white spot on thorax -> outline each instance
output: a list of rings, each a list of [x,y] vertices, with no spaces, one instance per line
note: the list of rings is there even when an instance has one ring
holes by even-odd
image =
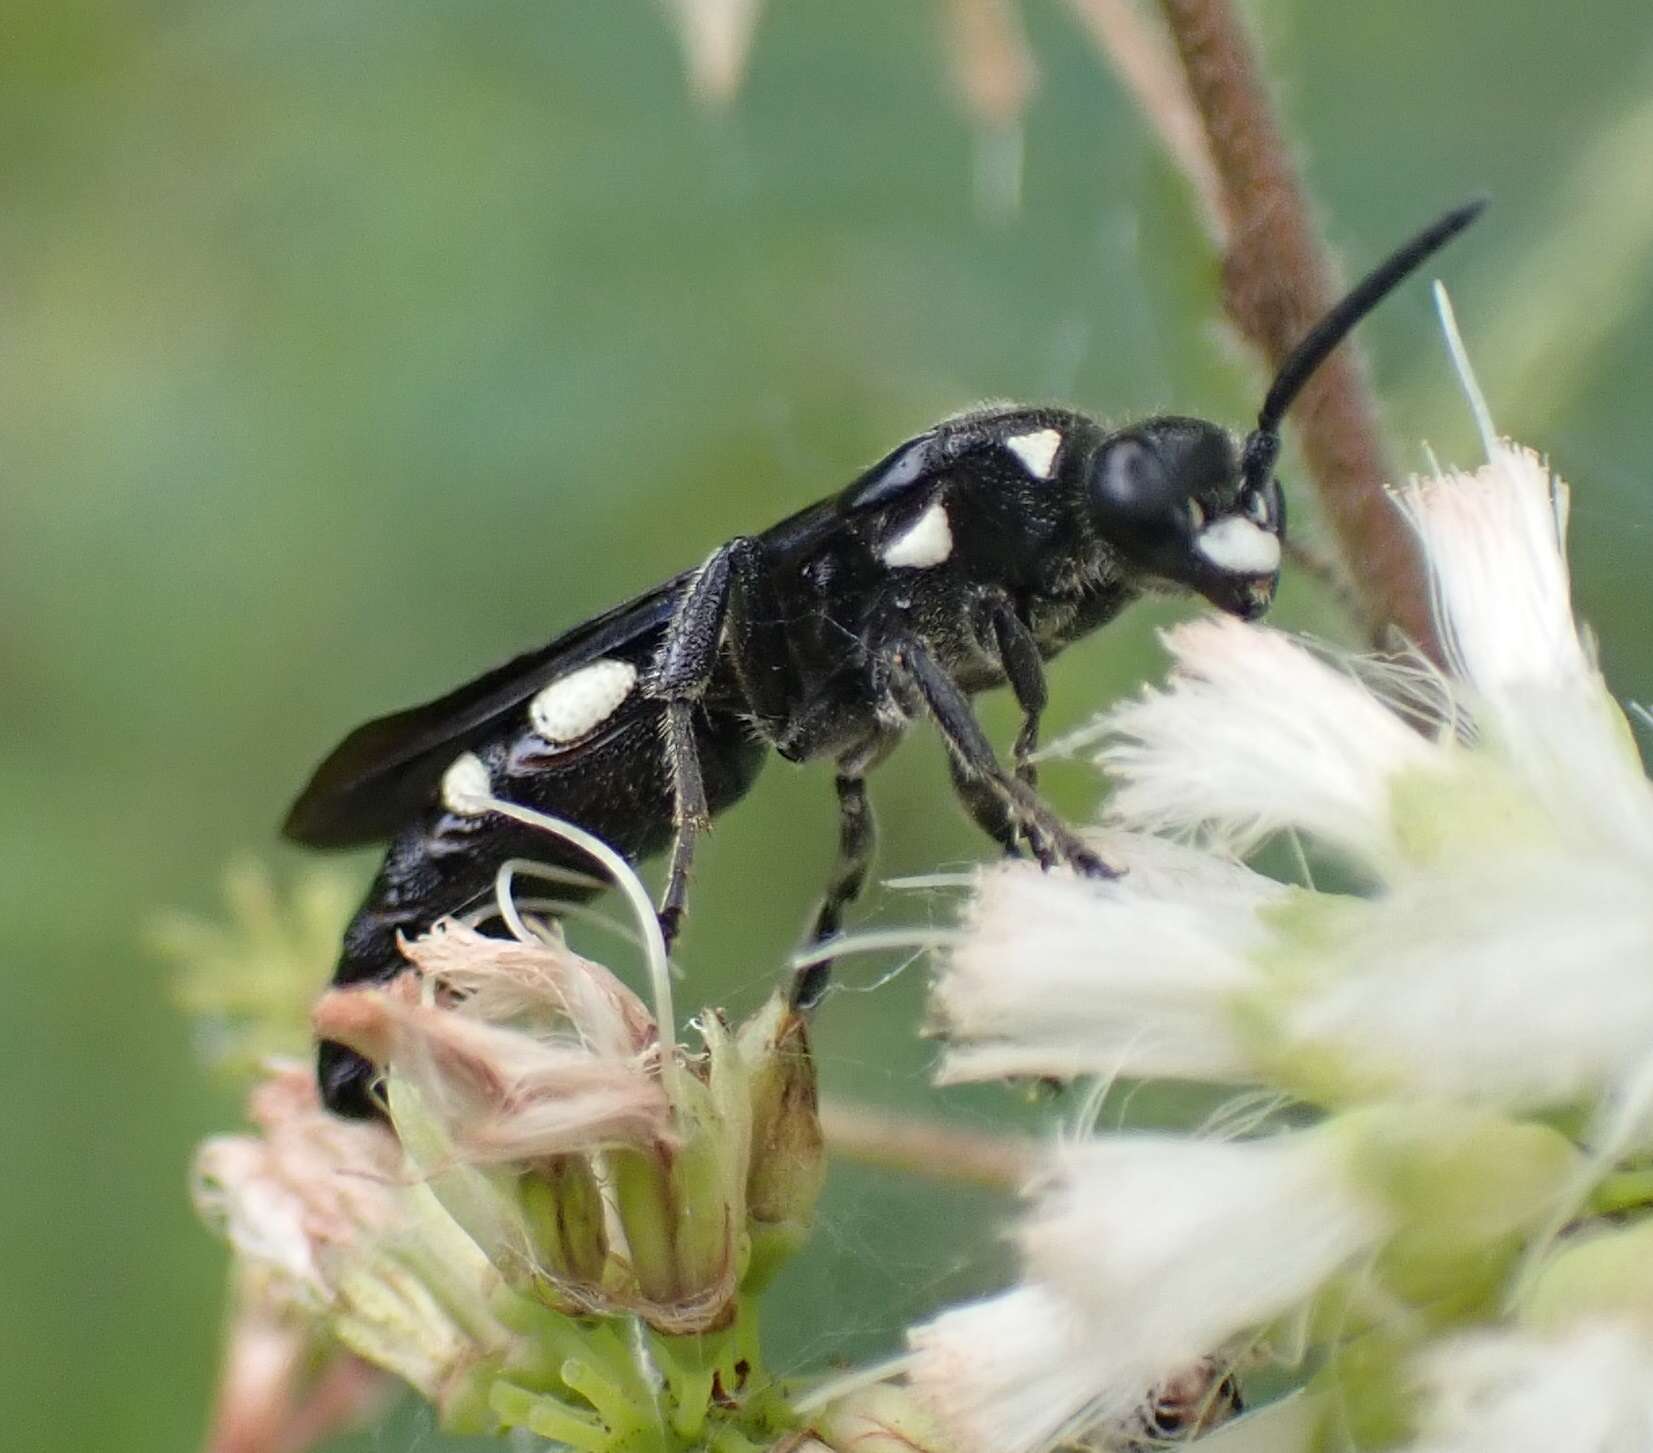
[[[631,692],[637,679],[637,669],[627,662],[606,658],[589,663],[550,683],[534,696],[529,707],[530,722],[536,734],[549,743],[558,744],[573,742],[584,736],[613,714]]]
[[[1009,437],[1005,442],[1006,447],[1018,457],[1032,476],[1039,479],[1049,479],[1052,474],[1055,457],[1062,442],[1061,433],[1052,427]]]
[[[1196,538],[1197,549],[1223,572],[1245,575],[1274,573],[1279,568],[1281,556],[1279,537],[1242,516],[1230,515],[1222,518],[1203,529]]]
[[[467,752],[457,757],[449,766],[441,779],[440,796],[442,804],[448,811],[461,816],[479,816],[488,810],[487,801],[492,795],[492,786],[487,768],[475,753]]]
[[[938,501],[931,504],[912,525],[883,547],[879,556],[887,566],[924,568],[940,564],[948,559],[952,551],[953,539],[947,514],[942,504]]]

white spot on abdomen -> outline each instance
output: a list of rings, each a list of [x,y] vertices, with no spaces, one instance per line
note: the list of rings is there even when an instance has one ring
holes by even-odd
[[[1052,427],[1040,430],[1010,437],[1005,440],[1006,447],[1017,456],[1032,476],[1039,479],[1050,479],[1055,458],[1062,441],[1061,433]]]
[[[1213,564],[1226,573],[1248,575],[1272,574],[1278,570],[1281,558],[1279,537],[1241,516],[1231,515],[1222,518],[1203,529],[1196,538],[1197,549]]]
[[[631,692],[637,680],[637,669],[627,662],[605,658],[590,663],[552,682],[535,695],[529,706],[530,721],[536,734],[549,743],[562,744],[576,741],[594,729],[616,711]]]
[[[913,524],[883,547],[879,556],[887,566],[925,568],[940,564],[950,558],[953,542],[948,516],[942,504],[938,501],[929,506]]]
[[[476,816],[488,811],[487,801],[492,795],[491,781],[486,767],[476,754],[468,752],[456,758],[446,770],[441,780],[440,795],[442,804],[448,811],[461,816]]]

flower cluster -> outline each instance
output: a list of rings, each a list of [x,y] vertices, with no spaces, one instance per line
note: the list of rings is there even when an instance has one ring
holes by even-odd
[[[1018,1231],[1026,1278],[1000,1297],[950,1311],[913,1332],[910,1377],[961,1449],[1029,1453],[1103,1424],[1202,1355],[1308,1360],[1308,1395],[1289,1409],[1302,1439],[1367,1448],[1414,1440],[1420,1450],[1652,1447],[1653,1278],[1637,1260],[1650,1231],[1634,1217],[1650,1190],[1635,1161],[1653,1150],[1653,795],[1628,727],[1571,612],[1564,548],[1567,490],[1533,454],[1496,440],[1483,470],[1415,482],[1396,497],[1427,553],[1446,667],[1353,659],[1232,620],[1201,620],[1170,631],[1171,681],[1116,709],[1085,735],[1115,788],[1099,849],[1125,873],[1100,885],[1010,864],[988,871],[935,990],[947,1082],[1020,1076],[1156,1077],[1244,1088],[1252,1133],[1229,1139],[1114,1135],[1079,1139],[1056,1152]],[[1293,845],[1346,891],[1284,884],[1243,862],[1266,841]],[[1632,1212],[1630,1225],[1590,1220],[1601,1205]]]
[[[521,1427],[581,1450],[766,1445],[794,1423],[760,1360],[752,1298],[806,1233],[824,1170],[812,1062],[802,1019],[777,996],[736,1032],[710,1011],[700,1020],[704,1051],[693,1055],[674,1042],[642,1000],[605,969],[576,955],[556,933],[501,940],[451,920],[403,946],[410,968],[387,985],[328,992],[313,1011],[316,1032],[348,1044],[381,1067],[386,1122],[344,1122],[321,1110],[308,1072],[284,1067],[254,1092],[251,1115],[261,1134],[209,1140],[197,1156],[197,1206],[230,1240],[249,1288],[237,1319],[279,1317],[319,1350],[339,1346],[416,1387],[453,1431],[489,1432]]]

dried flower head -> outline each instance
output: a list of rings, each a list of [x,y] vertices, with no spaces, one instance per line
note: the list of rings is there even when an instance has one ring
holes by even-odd
[[[471,1374],[504,1354],[513,1340],[488,1307],[499,1278],[479,1252],[436,1207],[427,1189],[410,1181],[396,1138],[382,1125],[340,1121],[321,1109],[311,1074],[299,1066],[283,1066],[253,1092],[249,1111],[259,1135],[217,1137],[202,1144],[194,1168],[194,1195],[198,1212],[226,1236],[246,1277],[255,1277],[262,1307],[303,1323],[316,1338],[331,1339],[412,1384],[458,1426],[469,1426],[476,1390]]]

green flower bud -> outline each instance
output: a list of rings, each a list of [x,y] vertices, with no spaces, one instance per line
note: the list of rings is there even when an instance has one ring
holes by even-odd
[[[1584,1233],[1563,1244],[1533,1280],[1521,1300],[1521,1320],[1542,1332],[1563,1331],[1576,1323],[1602,1317],[1629,1317],[1653,1332],[1653,1220]]]
[[[1328,1123],[1328,1130],[1342,1139],[1354,1177],[1381,1200],[1395,1225],[1374,1270],[1388,1290],[1417,1306],[1436,1304],[1443,1315],[1463,1315],[1494,1294],[1511,1258],[1520,1250],[1522,1234],[1553,1215],[1559,1196],[1579,1167],[1579,1152],[1563,1134],[1542,1124],[1515,1121],[1457,1106],[1424,1104],[1413,1106],[1385,1106],[1350,1112]]]
[[[954,1443],[907,1389],[886,1383],[878,1383],[857,1390],[831,1404],[815,1417],[812,1431],[836,1453],[952,1453]]]
[[[827,1169],[818,1108],[817,1078],[805,1021],[778,993],[738,1031],[738,1044],[748,1069],[752,1130],[746,1205],[753,1249],[747,1289],[760,1289],[782,1262],[806,1240]]]
[[[574,1315],[589,1308],[600,1295],[609,1261],[602,1192],[592,1165],[585,1157],[561,1156],[541,1163],[519,1177],[517,1185],[523,1224],[534,1248],[535,1294],[550,1305]]]
[[[674,1081],[672,1117],[675,1139],[644,1148],[622,1148],[609,1154],[618,1217],[626,1237],[637,1312],[656,1330],[667,1333],[705,1332],[726,1326],[734,1315],[733,1299],[749,1255],[745,1202],[751,1130],[748,1077],[739,1049],[720,1019],[710,1015],[702,1023],[708,1053]]]

